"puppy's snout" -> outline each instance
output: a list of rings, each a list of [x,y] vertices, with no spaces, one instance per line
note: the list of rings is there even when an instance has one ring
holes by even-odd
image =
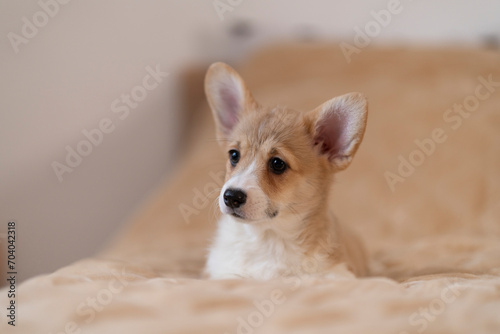
[[[245,204],[247,196],[242,190],[238,189],[228,189],[224,192],[223,199],[224,197],[224,202],[228,207],[233,208],[238,208],[243,205]]]

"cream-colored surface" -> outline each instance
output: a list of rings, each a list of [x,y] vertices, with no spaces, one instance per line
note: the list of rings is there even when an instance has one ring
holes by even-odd
[[[210,281],[199,279],[209,239],[214,231],[217,212],[214,191],[206,203],[199,194],[213,190],[214,174],[224,168],[224,157],[215,143],[210,112],[202,107],[194,125],[199,127],[189,153],[173,179],[160,189],[102,256],[78,262],[46,276],[35,277],[19,286],[17,333],[56,333],[78,329],[85,333],[477,333],[499,333],[500,327],[500,86],[454,131],[443,119],[443,114],[456,103],[462,103],[479,86],[478,76],[500,81],[499,54],[491,51],[467,50],[363,50],[349,66],[336,46],[284,46],[265,51],[249,60],[240,70],[256,99],[266,104],[276,103],[300,110],[308,110],[327,99],[350,91],[359,91],[368,95],[370,112],[365,138],[351,166],[337,177],[331,202],[339,219],[353,227],[363,238],[370,253],[373,277],[338,281],[310,278],[262,282],[249,280]],[[383,174],[387,171],[397,172],[399,154],[406,157],[417,148],[413,141],[430,137],[434,128],[442,128],[447,137],[413,174],[391,192]],[[178,208],[187,206],[201,211],[184,220]],[[0,291],[0,305],[5,305],[6,289]],[[0,324],[0,333],[10,329],[4,319]]]

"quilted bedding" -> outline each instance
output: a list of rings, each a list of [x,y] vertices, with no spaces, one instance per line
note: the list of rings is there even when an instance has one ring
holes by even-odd
[[[0,323],[0,333],[356,333],[500,333],[500,55],[497,51],[474,49],[363,49],[348,65],[337,45],[281,45],[261,51],[237,68],[258,101],[264,104],[277,104],[300,110],[308,110],[334,96],[353,91],[365,92],[369,100],[369,120],[364,140],[351,166],[337,175],[330,204],[338,218],[358,232],[370,254],[370,275],[364,278],[333,280],[311,277],[278,279],[270,281],[238,280],[206,280],[200,275],[218,214],[216,204],[217,188],[222,185],[224,158],[215,141],[211,116],[205,104],[193,116],[187,153],[174,176],[161,185],[107,249],[94,257],[82,260],[48,275],[33,278],[19,285],[17,327],[8,326],[5,318]],[[0,291],[0,305],[6,305],[6,289]]]

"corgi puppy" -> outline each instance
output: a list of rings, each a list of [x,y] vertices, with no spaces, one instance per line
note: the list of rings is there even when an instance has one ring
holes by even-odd
[[[307,112],[300,112],[282,107],[265,107],[256,102],[240,76],[230,67],[223,63],[215,63],[210,66],[205,79],[205,92],[215,121],[217,138],[227,155],[226,179],[217,202],[222,213],[214,241],[210,250],[205,270],[209,277],[215,279],[241,278],[269,279],[279,277],[300,275],[361,276],[366,274],[366,260],[363,246],[347,228],[341,227],[328,208],[329,195],[334,173],[345,169],[350,163],[362,140],[367,120],[367,101],[361,93],[351,93],[334,98]]]

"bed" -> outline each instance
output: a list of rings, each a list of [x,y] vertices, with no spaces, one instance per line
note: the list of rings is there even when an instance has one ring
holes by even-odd
[[[225,157],[217,145],[210,113],[205,103],[192,110],[184,154],[174,175],[161,184],[107,248],[94,257],[82,260],[49,274],[29,279],[18,286],[17,317],[15,330],[3,319],[0,323],[0,333],[378,333],[500,333],[500,53],[486,49],[364,48],[348,63],[339,47],[333,44],[284,44],[267,48],[251,56],[237,67],[257,100],[264,104],[277,104],[300,110],[308,110],[334,96],[353,91],[365,92],[369,101],[369,118],[364,140],[351,166],[337,175],[330,204],[338,218],[358,232],[365,244],[370,257],[370,276],[355,279],[287,278],[266,281],[244,280],[208,280],[202,277],[202,270],[218,214],[215,189],[221,186]],[[0,293],[0,306],[8,303],[5,287]],[[199,91],[202,82],[195,81],[193,91]]]

